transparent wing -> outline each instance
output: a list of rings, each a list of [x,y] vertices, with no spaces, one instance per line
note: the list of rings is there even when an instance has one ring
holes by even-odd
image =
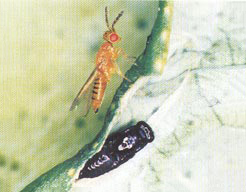
[[[91,104],[92,91],[93,87],[93,83],[97,75],[97,71],[96,68],[95,68],[86,82],[82,87],[75,98],[70,108],[70,111],[74,110],[80,103],[82,106],[82,115],[85,116],[88,114]]]

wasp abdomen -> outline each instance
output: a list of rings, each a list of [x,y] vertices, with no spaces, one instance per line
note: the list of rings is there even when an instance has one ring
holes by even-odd
[[[154,140],[154,134],[152,130],[147,123],[141,121],[136,125],[126,129],[126,130],[111,135],[106,139],[105,143],[100,152],[96,153],[92,158],[87,161],[83,169],[80,171],[78,179],[87,178],[93,178],[99,176],[108,172],[116,168],[130,159],[134,157],[134,156],[139,150],[143,149],[146,145]]]
[[[99,74],[97,78],[95,79],[92,92],[92,106],[95,113],[98,112],[99,107],[100,108],[104,95],[107,84],[107,80],[106,79],[103,75]]]

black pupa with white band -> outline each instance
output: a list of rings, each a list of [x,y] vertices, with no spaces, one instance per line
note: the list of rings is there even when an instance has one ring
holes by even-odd
[[[146,145],[154,140],[154,134],[152,130],[148,124],[142,121],[140,121],[134,126],[128,128],[121,132],[114,133],[107,138],[100,152],[97,153],[91,158],[87,161],[83,169],[80,171],[78,179],[87,178],[93,178],[104,174],[118,167],[130,159],[134,157],[135,153],[136,153],[145,147]]]

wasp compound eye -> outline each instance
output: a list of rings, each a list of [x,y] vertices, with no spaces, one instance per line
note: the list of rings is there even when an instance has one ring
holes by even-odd
[[[114,33],[110,35],[110,41],[113,42],[117,42],[119,40],[119,36],[116,34]]]
[[[129,159],[133,158],[135,154],[146,146],[146,145],[154,140],[154,134],[152,130],[148,124],[142,121],[140,121],[134,126],[128,128],[123,131],[115,133],[109,136],[106,140],[100,152],[97,153],[88,160],[85,164],[84,168],[80,171],[78,179],[87,178],[92,178],[97,177],[106,173],[118,167],[129,160]]]

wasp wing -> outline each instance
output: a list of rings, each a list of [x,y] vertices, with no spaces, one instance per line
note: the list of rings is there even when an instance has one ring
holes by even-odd
[[[81,102],[82,104],[82,115],[85,116],[86,116],[89,111],[91,104],[92,91],[93,87],[93,83],[95,79],[97,76],[97,69],[95,68],[86,82],[82,87],[75,98],[70,108],[70,111],[74,110]]]

